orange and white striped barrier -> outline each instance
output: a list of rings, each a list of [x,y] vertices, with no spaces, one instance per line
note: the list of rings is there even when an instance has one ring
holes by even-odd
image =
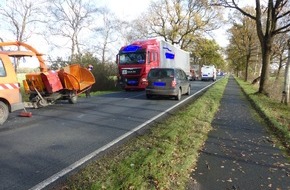
[[[15,89],[19,89],[20,87],[19,83],[6,83],[4,84],[0,84],[0,90],[4,90],[11,89],[9,90]]]

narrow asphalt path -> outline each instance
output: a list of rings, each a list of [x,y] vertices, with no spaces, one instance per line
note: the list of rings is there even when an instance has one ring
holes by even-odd
[[[274,144],[266,130],[266,126],[260,121],[237,83],[233,77],[230,77],[223,96],[220,109],[216,115],[212,124],[213,130],[208,134],[208,138],[200,154],[196,169],[192,174],[192,181],[188,184],[187,189],[192,190],[263,190],[267,189],[280,190],[290,190],[290,163],[279,149]]]

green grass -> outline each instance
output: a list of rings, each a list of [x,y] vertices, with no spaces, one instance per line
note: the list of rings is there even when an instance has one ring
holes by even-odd
[[[280,103],[280,101],[272,99],[264,95],[255,93],[258,91],[257,87],[252,85],[249,83],[244,81],[237,78],[236,79],[242,88],[251,102],[267,122],[268,123],[270,123],[269,128],[269,129],[277,138],[283,146],[289,155],[290,153],[290,107],[284,104]]]
[[[105,155],[89,164],[78,173],[70,177],[67,182],[60,188],[71,189],[88,189],[92,190],[105,189],[162,189],[184,189],[191,173],[195,166],[198,157],[198,153],[207,138],[207,134],[211,129],[211,123],[218,108],[228,79],[225,78],[219,81],[202,96],[193,103],[175,113],[164,121],[151,127],[146,133],[130,140],[116,150]]]

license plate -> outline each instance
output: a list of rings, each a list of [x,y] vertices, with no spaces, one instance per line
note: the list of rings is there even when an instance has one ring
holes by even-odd
[[[153,85],[156,86],[166,86],[166,83],[164,82],[154,82]]]
[[[127,83],[131,85],[134,85],[138,83],[138,81],[132,80],[128,80]]]

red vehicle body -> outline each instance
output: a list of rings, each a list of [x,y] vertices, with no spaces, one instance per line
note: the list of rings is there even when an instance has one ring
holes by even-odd
[[[144,40],[136,41],[129,45],[122,47],[119,51],[117,56],[118,72],[118,79],[119,83],[125,90],[136,89],[145,89],[148,84],[147,79],[147,75],[151,68],[182,68],[188,76],[190,72],[189,52],[182,50],[163,40],[155,39]]]
[[[118,81],[121,86],[126,90],[133,89],[144,89],[147,85],[147,75],[150,69],[160,66],[160,42],[156,39],[148,39],[150,40],[136,41],[129,45],[121,47],[117,56],[118,72]]]

